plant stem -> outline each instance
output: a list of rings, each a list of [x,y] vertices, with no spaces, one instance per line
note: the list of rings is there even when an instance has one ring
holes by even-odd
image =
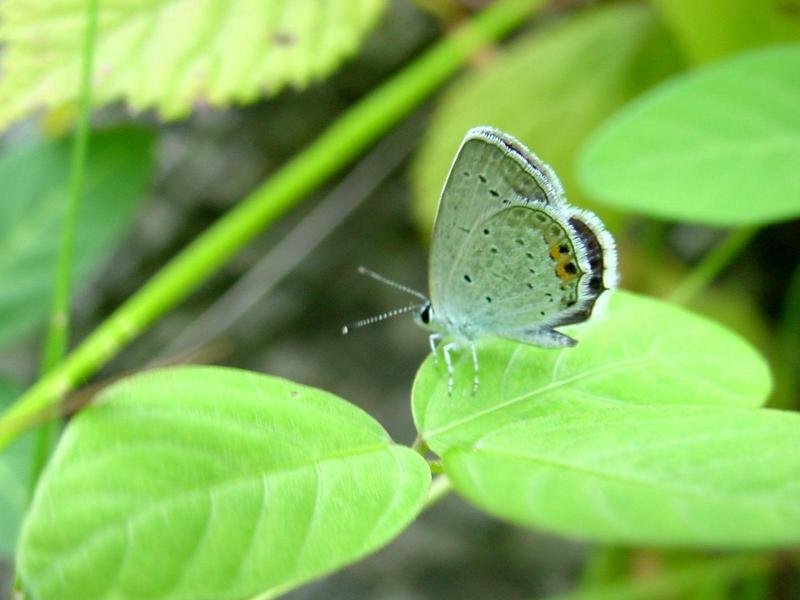
[[[64,359],[69,341],[71,287],[76,227],[84,175],[90,126],[91,82],[99,6],[99,0],[90,0],[87,10],[82,63],[79,85],[79,113],[71,150],[71,164],[60,243],[57,257],[52,308],[41,361],[41,375],[47,375]],[[48,421],[38,428],[30,476],[30,490],[34,487],[54,445],[58,429],[57,421]]]
[[[449,479],[444,475],[440,475],[433,480],[429,489],[429,493],[424,505],[423,509],[427,509],[452,490],[452,485]]]
[[[52,406],[60,396],[94,373],[151,324],[185,298],[271,223],[344,167],[445,82],[482,46],[500,38],[521,24],[545,0],[500,0],[429,50],[418,59],[343,115],[314,142],[186,248],[111,315],[55,369],[29,389],[0,419],[0,449],[5,446],[29,426],[40,412]]]
[[[733,230],[695,266],[689,274],[673,291],[667,298],[677,304],[686,304],[711,283],[736,257],[756,234],[758,229],[754,227],[747,227]]]

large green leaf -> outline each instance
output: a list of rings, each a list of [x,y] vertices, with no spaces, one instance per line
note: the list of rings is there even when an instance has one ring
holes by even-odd
[[[96,105],[124,99],[136,111],[154,107],[166,118],[185,117],[196,103],[223,105],[253,101],[263,95],[275,93],[287,85],[302,87],[332,71],[344,58],[354,52],[366,32],[376,21],[386,0],[228,0],[152,0],[133,2],[125,0],[105,0],[101,1],[92,96]],[[0,129],[31,110],[44,106],[56,106],[76,99],[88,0],[7,0],[0,4],[0,39],[6,46],[2,61],[3,75],[0,85]]]
[[[29,332],[44,320],[51,302],[51,291],[60,236],[70,165],[70,148],[67,142],[42,141],[28,146],[9,150],[0,159],[0,294],[0,345],[8,343]],[[152,135],[136,128],[95,134],[91,139],[76,229],[74,275],[78,284],[100,264],[129,225],[142,197],[152,166]]]
[[[31,457],[32,440],[29,434],[19,439],[11,446],[0,452],[0,556],[13,554],[18,531],[26,504],[28,493],[28,476]],[[0,379],[0,410],[10,405],[21,390],[17,385],[5,379]]]
[[[777,42],[800,40],[800,24],[796,4],[793,9],[791,1],[781,0],[694,0],[651,0],[661,13],[669,27],[673,30],[688,56],[696,63],[715,60],[741,50]]]
[[[670,219],[716,225],[764,224],[800,215],[800,89],[800,45],[791,45],[747,54],[667,83],[626,107],[598,131],[587,145],[580,164],[582,183],[586,192],[596,200],[643,214]]]
[[[598,397],[576,402],[568,397],[547,397],[525,416],[476,436],[469,445],[449,448],[443,455],[444,469],[458,491],[485,510],[517,523],[542,527],[565,534],[615,543],[727,547],[786,546],[800,544],[800,417],[797,413],[712,406],[619,404]]]
[[[625,3],[600,7],[568,18],[562,22],[522,38],[452,86],[440,103],[413,167],[416,210],[421,226],[430,231],[440,191],[458,145],[469,127],[483,124],[496,126],[516,136],[556,169],[571,201],[583,202],[574,178],[574,158],[583,141],[591,130],[630,99],[677,69],[677,55],[658,19],[650,8],[641,4]]]
[[[410,449],[394,445],[380,425],[359,409],[328,393],[267,376],[230,369],[202,367],[156,371],[132,377],[105,390],[98,400],[70,423],[37,490],[21,536],[18,562],[25,585],[38,600],[92,598],[235,599],[272,596],[375,551],[401,532],[419,511],[428,491],[430,472],[424,460]]]
[[[479,344],[480,386],[477,394],[472,395],[472,360],[469,351],[462,351],[454,361],[455,377],[453,394],[447,393],[447,372],[441,360],[437,366],[430,356],[419,370],[413,389],[413,411],[418,430],[433,450],[440,453],[455,445],[468,444],[487,432],[536,414],[552,402],[591,407],[597,402],[627,406],[653,404],[673,407],[683,404],[705,404],[754,407],[763,403],[771,388],[771,378],[766,363],[749,344],[723,327],[675,306],[618,290],[611,298],[607,314],[598,316],[583,324],[562,329],[580,341],[576,347],[559,350],[545,349],[504,341],[487,341]]]

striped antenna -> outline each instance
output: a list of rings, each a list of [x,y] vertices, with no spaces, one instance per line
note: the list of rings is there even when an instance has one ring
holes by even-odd
[[[357,269],[360,274],[368,276],[380,282],[405,292],[418,298],[428,303],[428,298],[420,292],[409,287],[389,279],[381,275],[362,266]]]
[[[427,303],[427,298],[425,303],[406,306],[401,308],[395,309],[382,314],[363,319],[349,325],[344,326],[342,329],[342,334],[344,335],[348,334],[352,330],[384,320],[388,318],[423,308]]]

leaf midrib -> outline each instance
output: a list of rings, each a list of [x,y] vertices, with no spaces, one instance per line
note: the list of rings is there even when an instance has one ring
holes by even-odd
[[[563,386],[604,373],[627,367],[656,362],[656,357],[648,356],[639,358],[617,362],[612,364],[607,364],[597,368],[583,371],[573,376],[550,383],[545,386],[518,396],[454,421],[440,428],[424,432],[423,437],[430,442],[435,437],[462,425],[507,408]],[[425,420],[427,421],[427,408],[426,406]]]

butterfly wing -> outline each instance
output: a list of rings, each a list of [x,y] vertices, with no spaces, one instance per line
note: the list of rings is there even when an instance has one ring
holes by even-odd
[[[569,346],[575,341],[554,331],[552,327],[587,320],[601,292],[616,285],[616,255],[612,238],[593,214],[571,206],[563,200],[560,185],[551,170],[540,168],[542,163],[517,143],[524,152],[508,150],[508,144],[489,137],[468,135],[448,179],[437,216],[431,260],[431,286],[433,306],[439,317],[458,323],[468,323],[475,335],[487,333],[544,346]],[[487,179],[464,184],[476,170]]]
[[[536,200],[544,204],[553,205],[562,203],[563,188],[550,167],[537,158],[513,137],[491,127],[478,127],[469,130],[455,158],[444,186],[435,218],[429,268],[429,289],[434,308],[445,308],[450,304],[447,290],[451,275],[449,268],[466,251],[479,224],[497,212],[523,200]]]

